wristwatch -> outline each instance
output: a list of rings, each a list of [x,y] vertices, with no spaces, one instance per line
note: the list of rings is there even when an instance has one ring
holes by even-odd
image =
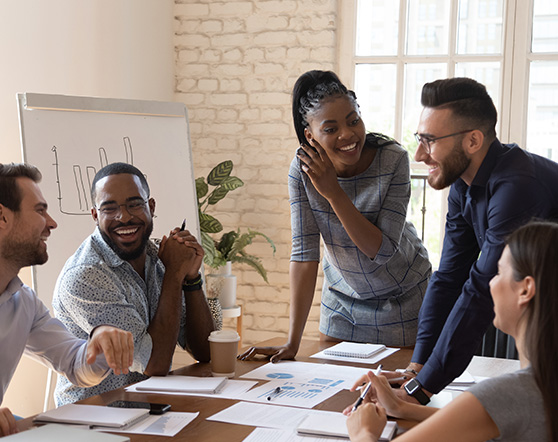
[[[422,385],[415,379],[411,379],[404,387],[407,394],[414,397],[422,405],[426,405],[430,400],[427,394],[422,390]]]

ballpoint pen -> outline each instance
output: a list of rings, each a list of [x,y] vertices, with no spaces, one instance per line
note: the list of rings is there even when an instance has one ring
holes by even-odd
[[[368,393],[373,383],[369,382],[364,389],[352,409],[353,413],[362,403],[364,399]],[[376,370],[375,375],[377,376],[381,374],[382,367],[381,363]]]
[[[272,398],[275,397],[281,393],[281,387],[276,387],[276,389],[268,395],[267,400],[270,401],[271,401]]]

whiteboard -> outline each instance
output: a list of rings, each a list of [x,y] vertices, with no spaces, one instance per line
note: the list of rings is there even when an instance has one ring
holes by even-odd
[[[43,176],[40,187],[49,207],[49,212],[58,224],[47,243],[49,258],[46,264],[33,267],[33,287],[46,305],[50,307],[56,279],[65,263],[95,227],[90,211],[92,204],[90,194],[91,183],[96,172],[108,163],[127,162],[139,168],[146,177],[153,197],[156,202],[153,237],[160,238],[186,219],[188,229],[200,239],[198,212],[186,106],[180,103],[82,97],[26,93],[17,95],[23,160],[38,167]]]

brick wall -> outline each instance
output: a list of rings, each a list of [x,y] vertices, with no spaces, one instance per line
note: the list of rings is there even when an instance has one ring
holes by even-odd
[[[242,1],[175,0],[176,98],[188,107],[195,175],[204,177],[215,164],[227,159],[234,160],[233,174],[245,181],[245,186],[231,193],[210,210],[223,222],[225,230],[252,228],[270,236],[276,242],[277,252],[274,258],[267,243],[258,241],[249,247],[249,252],[261,257],[268,272],[269,286],[255,272],[245,265],[233,265],[233,273],[237,275],[239,304],[243,305],[243,337],[246,344],[277,336],[288,336],[289,298],[290,218],[287,183],[288,167],[298,146],[292,125],[290,98],[292,87],[299,75],[310,69],[334,70],[336,66],[336,36],[337,6],[335,0],[264,0]],[[304,336],[318,336],[320,278],[318,289]]]

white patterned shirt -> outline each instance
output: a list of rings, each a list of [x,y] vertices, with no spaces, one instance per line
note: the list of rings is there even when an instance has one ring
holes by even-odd
[[[157,255],[157,247],[148,241],[144,280],[128,262],[119,258],[103,239],[97,227],[93,234],[88,237],[68,260],[58,278],[54,292],[53,305],[56,317],[75,335],[81,338],[86,338],[94,327],[102,324],[111,325],[132,333],[134,341],[134,361],[129,374],[116,375],[112,373],[100,384],[92,388],[79,388],[70,384],[66,378],[59,377],[55,394],[55,398],[58,406],[122,387],[147,378],[143,373],[151,357],[152,341],[147,329],[158,307],[165,267]],[[182,298],[183,307],[178,342],[183,348],[185,345],[185,302]]]

